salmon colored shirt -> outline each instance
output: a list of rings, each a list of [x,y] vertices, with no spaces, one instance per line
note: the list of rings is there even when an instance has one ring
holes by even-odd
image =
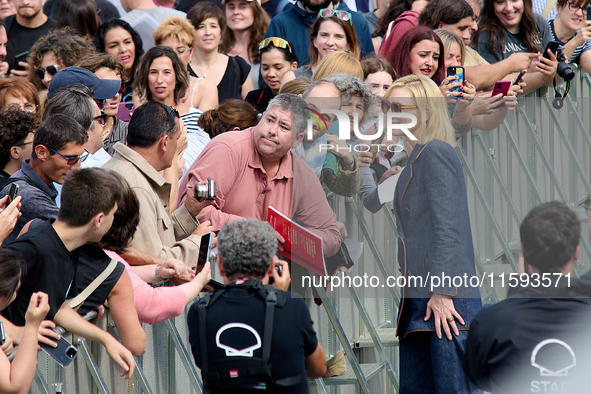
[[[341,243],[341,236],[336,223],[336,217],[329,205],[321,185],[312,169],[298,156],[288,151],[281,160],[278,173],[270,180],[263,167],[260,156],[255,146],[253,134],[254,127],[241,131],[226,132],[213,139],[204,149],[183,178],[179,190],[181,194],[179,201],[184,201],[188,186],[192,186],[198,181],[212,179],[217,183],[217,191],[216,204],[203,209],[197,217],[200,223],[209,219],[217,232],[228,222],[244,218],[254,218],[267,221],[267,207],[272,206],[283,214],[296,220],[302,226],[322,237],[324,256],[330,256],[336,253]]]

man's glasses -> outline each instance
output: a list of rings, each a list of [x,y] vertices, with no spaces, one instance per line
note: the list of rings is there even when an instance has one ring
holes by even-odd
[[[390,110],[393,112],[397,112],[397,113],[410,109],[415,109],[419,107],[416,105],[404,105],[394,102],[389,102],[386,100],[382,100],[381,105],[382,110],[385,114],[386,113]]]
[[[319,11],[318,18],[322,17],[323,18],[329,18],[335,15],[340,19],[346,22],[348,21],[352,26],[352,18],[351,14],[347,11],[333,9],[325,8]]]
[[[83,162],[88,158],[89,154],[90,153],[86,152],[79,156],[65,156],[61,154],[52,148],[49,149],[66,160],[68,165],[75,165],[78,161]]]
[[[105,100],[103,99],[93,99],[99,108],[100,109],[102,110],[104,107]]]
[[[103,112],[101,109],[101,114],[93,118],[93,120],[98,120],[101,125],[103,126],[107,123],[106,122],[107,115],[104,110]]]
[[[59,66],[57,65],[51,65],[45,68],[38,68],[36,71],[37,76],[41,79],[44,79],[45,77],[46,72],[50,74],[49,75],[53,77],[59,70]]]
[[[288,49],[290,53],[293,53],[290,45],[288,41],[284,39],[277,37],[269,37],[265,39],[259,44],[259,50],[261,50],[272,44],[277,48],[279,48]]]
[[[583,15],[587,15],[587,13],[586,8],[572,3],[573,2],[568,2],[567,5],[568,3],[569,10],[575,13],[580,10],[581,10]]]

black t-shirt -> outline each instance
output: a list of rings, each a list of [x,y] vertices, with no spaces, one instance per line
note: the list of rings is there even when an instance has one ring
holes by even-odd
[[[318,342],[309,311],[303,300],[297,295],[290,293],[284,293],[286,298],[285,306],[275,308],[272,343],[270,361],[272,369],[272,375],[275,380],[302,375],[306,373],[305,357],[310,355],[316,350]],[[207,328],[208,358],[209,365],[218,360],[226,358],[224,348],[229,347],[240,350],[256,344],[256,340],[253,334],[245,329],[233,328],[224,331],[220,336],[220,347],[216,343],[216,335],[222,326],[232,323],[245,323],[258,332],[262,342],[263,337],[265,314],[265,301],[253,292],[244,288],[232,288],[220,297],[207,311],[206,324]],[[188,314],[189,339],[196,364],[201,368],[201,358],[199,338],[199,323],[197,303],[193,303]],[[301,394],[309,392],[307,380],[303,378],[297,385],[272,391],[276,393],[288,393]],[[236,393],[260,393],[261,390],[239,389]],[[254,357],[262,358],[262,346],[254,350]]]
[[[40,37],[48,34],[49,30],[56,27],[56,22],[50,18],[41,26],[32,29],[19,25],[16,20],[16,14],[6,17],[5,22],[8,40],[7,47],[7,54],[5,60],[9,65],[12,70],[14,67],[14,57],[24,52],[29,51],[35,43]]]
[[[34,292],[42,291],[48,294],[50,310],[45,319],[52,320],[65,300],[76,295],[74,281],[78,263],[78,249],[72,252],[67,249],[49,221],[45,221],[41,224],[32,228],[24,235],[8,244],[6,247],[19,252],[24,263],[23,269],[24,273],[16,299],[3,311],[3,315],[16,325],[22,327],[25,323],[25,314],[29,304],[31,296]]]
[[[245,99],[245,101],[255,106],[255,107],[259,113],[266,111],[268,105],[271,99],[275,97],[270,88],[266,87],[267,88],[254,90],[248,93]]]
[[[218,101],[220,104],[224,101],[231,98],[238,99],[242,99],[241,93],[241,89],[250,72],[250,65],[245,60],[238,56],[229,56],[227,67],[221,81],[217,86],[218,92]],[[192,76],[199,77],[189,67],[189,70],[193,72]]]
[[[14,57],[24,52],[29,51],[41,36],[47,35],[50,29],[55,28],[55,21],[50,18],[42,25],[33,29],[19,25],[16,19],[16,15],[11,15],[4,20],[6,27],[6,34],[8,37],[8,43],[6,46],[6,61],[10,67],[10,69],[14,69]]]
[[[86,245],[80,248],[79,266],[76,278],[76,283],[77,293],[79,294],[99,276],[107,267],[110,263],[110,259],[100,247]],[[84,315],[100,305],[102,306],[115,285],[119,280],[126,267],[119,261],[114,270],[85,301],[78,311],[79,315]]]

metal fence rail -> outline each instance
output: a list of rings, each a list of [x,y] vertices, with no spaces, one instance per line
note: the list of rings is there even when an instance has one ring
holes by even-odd
[[[541,201],[561,200],[573,208],[579,208],[586,202],[591,191],[591,153],[590,116],[591,78],[585,73],[578,73],[561,110],[552,108],[552,99],[541,90],[519,100],[518,109],[511,113],[498,129],[491,131],[474,130],[459,141],[457,149],[465,174],[478,273],[501,274],[515,272],[519,243],[519,224],[527,212]],[[69,368],[61,369],[43,354],[39,355],[38,377],[30,392],[73,393],[201,393],[201,380],[189,351],[186,318],[185,314],[177,318],[151,326],[144,325],[147,335],[147,350],[137,361],[143,374],[128,382],[118,377],[119,371],[111,363],[101,346],[73,340],[88,351],[88,357],[79,357]],[[328,355],[342,348],[339,339],[346,338],[355,343],[348,347],[362,366],[385,362],[385,366],[363,383],[363,392],[396,393],[398,360],[396,341],[377,337],[394,328],[400,291],[395,288],[362,288],[354,290],[345,288],[322,294],[334,309],[335,316],[328,317],[324,307],[310,306],[315,328]],[[345,223],[350,238],[364,242],[364,252],[349,275],[398,276],[395,223],[390,206],[375,215],[362,208],[357,200],[333,196],[330,201],[339,221]],[[317,381],[311,392],[356,393],[361,391],[359,384],[337,385]],[[483,302],[495,302],[505,295],[506,290],[489,283],[481,289]],[[590,267],[591,249],[584,230],[583,248],[577,268],[578,272],[586,272]],[[114,331],[106,317],[96,323],[104,329]],[[337,335],[330,321],[336,317],[343,332]],[[365,346],[368,337],[380,346]],[[580,218],[586,218],[583,209],[578,209]],[[351,293],[359,297],[359,301],[352,300]]]

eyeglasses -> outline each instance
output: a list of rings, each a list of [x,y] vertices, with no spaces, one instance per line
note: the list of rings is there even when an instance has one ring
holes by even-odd
[[[119,94],[123,95],[126,91],[128,86],[127,82],[121,82],[121,84],[118,93]]]
[[[293,53],[290,45],[289,42],[284,39],[277,37],[269,37],[265,39],[259,44],[259,50],[261,50],[272,44],[277,48],[280,48],[287,49],[292,53]]]
[[[325,8],[319,11],[318,18],[322,17],[323,18],[329,18],[335,15],[340,19],[346,22],[348,21],[352,26],[352,18],[351,14],[347,11],[333,9]]]
[[[49,73],[49,75],[53,77],[59,70],[59,66],[57,65],[51,65],[46,68],[38,68],[36,72],[37,76],[41,79],[45,79],[45,72]]]
[[[68,165],[75,165],[78,161],[83,162],[88,158],[89,154],[90,153],[86,152],[79,156],[65,156],[61,154],[52,148],[49,149],[53,152],[57,154],[63,158],[66,159]]]
[[[382,100],[381,104],[382,112],[387,113],[389,109],[393,112],[401,112],[404,110],[411,109],[415,109],[419,107],[416,105],[403,105],[398,103],[392,102],[393,103],[386,101],[388,100]]]
[[[27,103],[23,104],[14,103],[9,105],[11,106],[9,107],[15,108],[29,112],[36,113],[37,110],[37,106],[35,104],[31,103]]]
[[[572,3],[573,2],[567,2],[569,10],[575,13],[580,10],[581,10],[583,15],[587,15],[587,13],[586,8],[577,5]]]
[[[98,120],[101,125],[104,126],[106,123],[106,119],[107,115],[104,110],[103,112],[101,109],[101,114],[93,118],[93,120]]]

